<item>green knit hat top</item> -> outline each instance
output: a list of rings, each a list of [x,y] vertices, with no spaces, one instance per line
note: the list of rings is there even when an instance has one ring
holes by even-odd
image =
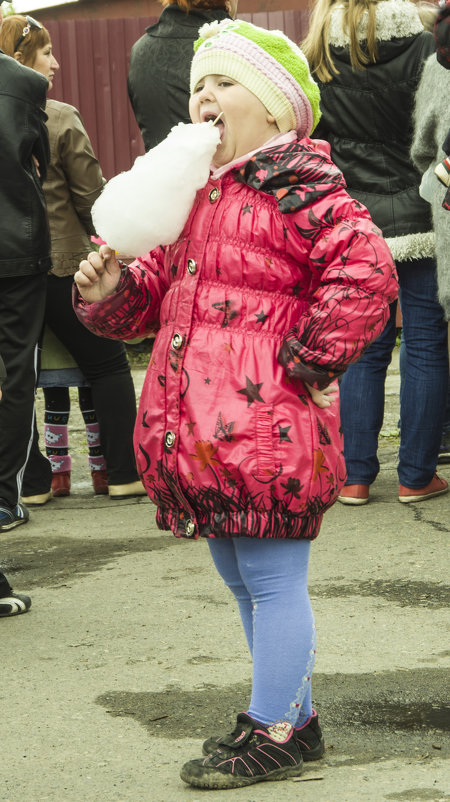
[[[222,75],[231,78],[244,86],[259,99],[275,119],[280,132],[284,133],[293,129],[297,131],[299,138],[309,136],[320,120],[320,93],[317,85],[311,76],[307,60],[300,49],[280,31],[269,31],[238,19],[217,21],[203,25],[199,32],[199,38],[194,45],[195,54],[192,62],[190,86],[192,95],[199,81],[207,75]]]

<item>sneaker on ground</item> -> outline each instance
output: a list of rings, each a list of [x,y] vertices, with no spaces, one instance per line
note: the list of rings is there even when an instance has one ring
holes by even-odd
[[[226,750],[219,748],[206,757],[187,762],[182,768],[180,774],[182,780],[191,786],[216,790],[247,786],[263,781],[283,780],[298,776],[302,773],[303,762],[302,755],[292,727],[286,721],[269,727],[258,723],[245,713],[240,713],[237,717],[236,727],[232,734],[224,739]]]
[[[450,463],[450,431],[445,431],[442,436],[441,443],[439,450],[437,464],[445,464]]]
[[[399,495],[398,500],[403,503],[419,502],[446,493],[448,490],[448,482],[435,474],[432,480],[424,487],[419,489],[409,488],[400,484],[399,487]]]
[[[17,615],[27,612],[31,605],[31,598],[24,594],[18,594],[12,593],[5,597],[0,597],[0,617],[5,617]]]
[[[369,485],[363,484],[348,484],[342,488],[337,500],[344,504],[356,506],[366,505],[369,501]]]
[[[1,504],[0,507],[0,531],[7,531],[21,524],[26,523],[29,519],[29,514],[25,504],[20,503],[14,508],[10,508]]]
[[[141,481],[139,481],[118,485],[109,485],[108,489],[109,497],[115,500],[123,499],[135,496],[146,495],[146,491]]]
[[[21,502],[31,506],[41,506],[47,503],[52,497],[52,493],[51,489],[44,493],[27,496],[21,496]]]
[[[318,760],[323,757],[325,749],[324,740],[317,713],[314,709],[311,716],[301,728],[294,728],[294,735],[296,739],[304,761],[313,761]],[[236,729],[233,733],[227,736],[212,737],[206,740],[202,746],[202,751],[204,755],[209,755],[219,748],[224,752],[229,739],[235,737]],[[242,730],[240,723],[238,726],[239,734]]]

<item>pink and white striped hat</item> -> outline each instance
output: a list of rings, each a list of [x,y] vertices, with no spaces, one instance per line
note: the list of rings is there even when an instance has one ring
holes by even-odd
[[[300,49],[280,31],[269,31],[240,20],[223,20],[203,25],[199,32],[199,38],[194,45],[195,54],[191,66],[190,90],[192,95],[199,81],[207,75],[222,75],[231,78],[244,86],[260,100],[274,118],[281,133],[295,129],[300,138],[309,136],[316,126],[320,118],[320,93],[317,85],[311,76],[307,60]]]

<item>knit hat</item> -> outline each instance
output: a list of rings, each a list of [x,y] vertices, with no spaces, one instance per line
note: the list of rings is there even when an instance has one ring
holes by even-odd
[[[199,31],[199,38],[194,45],[194,55],[191,67],[190,90],[192,95],[199,81],[207,75],[223,75],[240,83],[258,98],[274,118],[281,133],[295,129],[300,138],[310,135],[318,123],[321,115],[319,107],[320,95],[318,87],[311,76],[307,60],[300,49],[280,31],[265,30],[245,21],[224,19],[220,22],[216,21],[202,26]]]

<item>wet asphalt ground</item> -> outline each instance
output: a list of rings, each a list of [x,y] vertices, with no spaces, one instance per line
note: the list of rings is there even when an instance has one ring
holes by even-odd
[[[212,566],[206,543],[181,541],[156,529],[153,504],[147,499],[116,501],[93,495],[87,468],[87,449],[75,394],[70,426],[71,449],[74,460],[72,495],[31,510],[31,522],[0,537],[2,567],[17,591],[29,592],[34,603],[29,614],[0,621],[2,682],[0,693],[3,733],[0,761],[0,801],[5,802],[191,802],[232,799],[238,802],[354,802],[358,800],[418,802],[450,800],[449,741],[450,704],[449,683],[449,495],[418,504],[397,503],[396,455],[398,448],[398,374],[395,362],[387,381],[387,406],[380,446],[381,471],[366,507],[350,508],[337,504],[326,514],[321,533],[311,549],[310,588],[318,632],[318,652],[312,693],[321,719],[327,747],[324,760],[307,764],[299,780],[262,784],[232,791],[201,791],[185,786],[178,773],[185,760],[200,756],[202,739],[231,728],[236,712],[247,707],[252,669],[234,603]],[[138,391],[142,385],[143,370],[133,371]],[[443,466],[439,473],[450,479],[450,466]]]

